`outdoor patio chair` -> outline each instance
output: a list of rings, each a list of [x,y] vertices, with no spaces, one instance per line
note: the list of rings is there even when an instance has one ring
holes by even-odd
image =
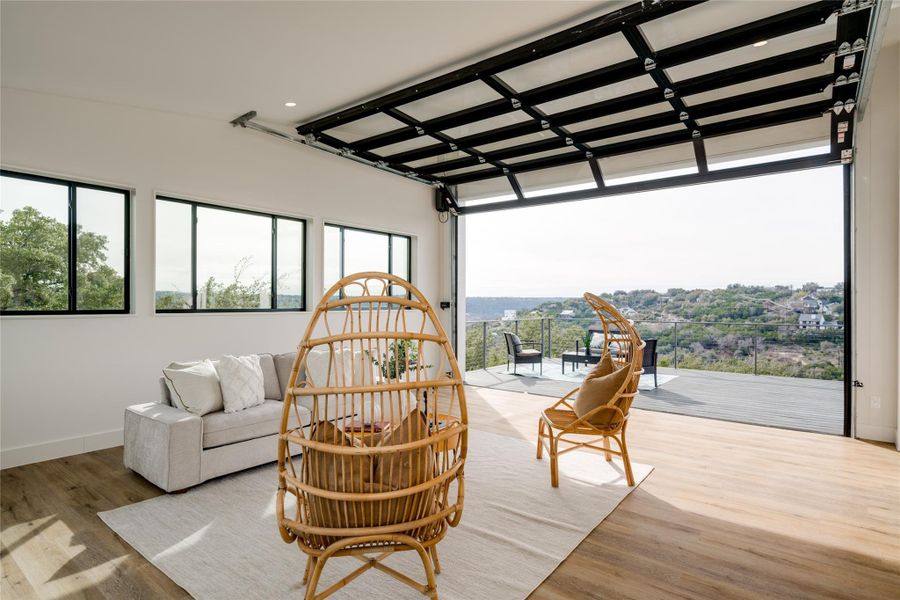
[[[517,364],[540,364],[540,373],[542,376],[543,343],[523,341],[515,334],[511,333],[504,333],[507,346],[508,355],[507,360],[507,371],[511,361],[513,365],[514,374],[517,374],[516,369]],[[531,346],[531,348],[525,348],[526,345]],[[534,347],[539,345],[539,349]]]
[[[643,362],[642,366],[644,375],[652,373],[654,378],[654,388],[658,387],[657,378],[657,368],[658,354],[656,350],[658,339],[645,339],[646,344],[643,355]]]
[[[393,275],[368,271],[342,278],[323,297],[312,316],[298,348],[285,394],[278,452],[277,527],[285,543],[296,542],[308,559],[303,579],[306,600],[321,600],[372,567],[432,598],[437,598],[435,574],[440,572],[437,546],[449,529],[460,522],[464,497],[463,470],[467,452],[467,412],[461,372],[446,334],[429,301],[410,283]],[[364,564],[320,593],[317,589],[325,563],[336,557],[356,557]],[[422,584],[381,561],[399,551],[413,551],[422,562],[426,580]],[[315,417],[309,429],[291,423],[298,406],[306,406]],[[319,354],[326,360],[309,360]],[[386,586],[384,579],[373,585]]]
[[[625,439],[625,434],[632,402],[637,395],[645,344],[631,323],[615,307],[593,294],[585,293],[584,298],[596,313],[602,323],[605,353],[597,368],[608,367],[608,373],[602,374],[592,372],[581,386],[573,390],[541,414],[538,427],[537,459],[542,459],[545,446],[549,453],[551,465],[551,486],[559,487],[558,459],[560,455],[582,447],[604,452],[607,461],[611,461],[613,454],[621,457],[628,486],[634,486],[634,480]],[[585,386],[593,386],[598,382],[606,385],[610,400],[586,410],[575,395]],[[608,439],[613,439],[619,449],[611,449]],[[603,442],[603,447],[595,446],[598,437]],[[559,443],[570,444],[567,448],[560,450]],[[566,436],[579,435],[578,441]],[[592,440],[580,436],[590,436]]]

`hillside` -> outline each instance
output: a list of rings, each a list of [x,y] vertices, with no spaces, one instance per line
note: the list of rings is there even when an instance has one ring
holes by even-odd
[[[723,289],[671,289],[664,293],[648,290],[617,291],[601,295],[634,321],[642,338],[656,340],[660,366],[825,379],[841,379],[843,375],[843,285],[826,288],[810,282],[800,288],[731,285]],[[497,319],[507,310],[516,309],[519,322],[494,320],[486,324],[472,323],[467,326],[467,369],[481,368],[484,357],[488,366],[505,364],[506,354],[503,332],[516,330],[524,341],[545,341],[545,355],[557,359],[562,352],[583,344],[586,330],[594,321],[594,314],[582,298],[526,299],[494,297],[483,303],[474,298],[466,301],[483,310],[482,317]],[[803,319],[813,319],[816,326],[804,325]],[[487,333],[487,346],[483,347],[483,333]],[[469,309],[468,321],[476,321]]]

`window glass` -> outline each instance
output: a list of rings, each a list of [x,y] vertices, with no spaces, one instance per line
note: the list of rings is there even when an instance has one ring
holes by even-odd
[[[324,281],[326,290],[342,277],[360,272],[375,271],[392,273],[409,281],[411,277],[410,260],[410,237],[402,235],[372,231],[336,225],[325,225]],[[404,296],[406,291],[394,285],[391,293]],[[357,294],[357,290],[346,290],[346,293]]]
[[[243,210],[222,208],[199,203],[168,198],[157,198],[157,268],[156,309],[162,311],[301,310],[305,309],[305,252],[306,226],[303,220]]]
[[[128,211],[129,193],[124,190],[91,187],[73,182],[4,171],[0,177],[0,311],[33,313],[128,312]],[[77,223],[70,222],[70,209],[74,211]],[[70,248],[75,245],[75,260],[71,260]]]
[[[192,208],[190,204],[157,199],[156,204],[156,310],[187,309],[192,308],[192,283],[191,218]]]
[[[301,308],[303,303],[303,292],[304,280],[303,265],[304,261],[303,232],[304,226],[303,222],[284,219],[277,219],[277,278],[276,282],[278,295],[277,308]]]
[[[77,250],[76,255],[77,291],[76,306],[78,310],[122,310],[125,305],[125,267],[126,257],[125,204],[122,193],[83,187],[76,187],[77,207],[76,215],[77,229]]]
[[[7,176],[0,177],[0,272],[0,304],[3,310],[28,311],[65,311],[68,307],[68,186]]]
[[[324,276],[325,292],[341,278],[341,228],[336,226],[326,225],[324,229]]]
[[[344,229],[344,276],[354,273],[366,271],[374,271],[387,272],[389,268],[389,235],[352,229]]]
[[[197,206],[197,265],[197,309],[250,309],[271,307],[271,282],[272,222],[271,217]]]
[[[410,267],[409,262],[410,242],[409,238],[402,236],[392,236],[392,274],[399,276],[408,281],[410,280]],[[402,296],[406,294],[405,288],[394,286],[392,288],[392,294]]]

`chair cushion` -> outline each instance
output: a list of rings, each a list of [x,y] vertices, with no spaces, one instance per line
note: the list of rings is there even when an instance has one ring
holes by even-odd
[[[273,355],[268,353],[258,354],[264,382],[265,399],[283,400],[283,391],[280,385],[277,373]]]
[[[207,414],[202,417],[203,423],[202,445],[204,449],[231,444],[279,433],[282,415],[283,403],[275,400],[265,400],[262,404],[234,413],[227,413],[220,411]],[[289,422],[289,427],[294,428],[308,425],[310,421],[309,411],[298,405],[296,414],[292,410]],[[297,414],[301,417],[298,424]]]
[[[541,354],[540,350],[534,349],[525,349],[518,352],[517,353],[518,356],[534,356],[539,355]]]
[[[586,378],[579,389],[573,405],[574,411],[579,418],[583,417],[599,406],[607,405],[616,398],[618,391],[624,387],[629,374],[629,369],[616,367],[607,352],[598,364]],[[592,425],[602,428],[608,428],[616,414],[614,410],[603,410],[598,412],[588,420]],[[608,370],[611,363],[614,370],[605,374],[600,374]]]

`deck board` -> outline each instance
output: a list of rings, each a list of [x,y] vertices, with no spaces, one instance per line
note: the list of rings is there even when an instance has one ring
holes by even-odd
[[[843,434],[843,383],[835,381],[741,374],[681,369],[660,369],[658,373],[678,376],[654,390],[642,390],[635,402],[634,407],[677,414],[822,433]],[[466,383],[475,386],[555,397],[562,397],[577,385],[570,382],[532,376],[529,368],[521,368],[518,375],[508,374],[505,364],[484,370],[466,372]]]

